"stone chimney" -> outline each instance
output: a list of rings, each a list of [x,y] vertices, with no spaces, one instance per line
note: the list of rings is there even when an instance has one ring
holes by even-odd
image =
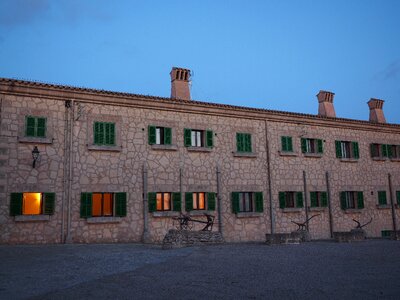
[[[386,123],[386,120],[383,111],[382,107],[383,109],[384,100],[376,99],[374,98],[372,98],[367,102],[370,110],[369,120],[370,122],[379,123]]]
[[[191,100],[190,93],[189,85],[189,81],[191,74],[190,75],[190,70],[188,69],[173,67],[170,73],[171,79],[171,98],[185,100]]]
[[[319,116],[332,117],[336,117],[336,115],[335,110],[333,105],[334,93],[327,91],[322,91],[321,89],[317,96],[319,104],[318,113]]]

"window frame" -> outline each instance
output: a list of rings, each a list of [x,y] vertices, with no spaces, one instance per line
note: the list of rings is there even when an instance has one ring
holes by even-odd
[[[236,134],[236,149],[238,153],[253,153],[252,138],[252,133],[238,132]]]
[[[10,216],[34,216],[53,215],[55,210],[55,200],[56,194],[51,192],[21,192],[19,193],[10,193]],[[40,193],[40,214],[28,214],[24,213],[24,194],[30,194],[33,193]]]
[[[362,191],[341,191],[339,195],[340,195],[340,206],[342,210],[357,210],[364,209],[365,207],[364,200],[364,196]]]
[[[336,157],[341,159],[348,160],[355,159],[353,160],[358,160],[360,157],[359,146],[359,142],[355,141],[336,140],[335,143],[336,153]]]
[[[100,146],[107,146],[109,147],[116,146],[116,142],[117,138],[116,133],[116,122],[111,122],[93,121],[93,145]],[[96,126],[100,127],[101,125],[102,129],[98,128],[98,130],[96,130]],[[107,130],[110,132],[108,134],[109,136],[107,140]],[[112,136],[112,143],[110,140],[110,136]],[[102,131],[101,133],[97,131]],[[101,141],[98,140],[101,138]]]
[[[41,116],[26,115],[25,118],[25,122],[24,137],[27,138],[33,138],[46,139],[47,137],[47,117]],[[44,120],[43,133],[43,135],[38,135],[39,125],[39,120]],[[29,129],[28,122],[29,124],[29,119],[33,119],[34,124],[33,125],[33,134],[29,134]]]
[[[279,208],[282,209],[300,209],[304,207],[304,199],[303,192],[301,191],[279,191],[278,195],[279,201]],[[293,206],[292,204],[293,201]]]
[[[294,151],[293,143],[293,139],[292,136],[281,136],[281,152],[286,153],[293,153]]]
[[[102,219],[100,218],[111,219],[117,217],[126,217],[127,213],[127,192],[81,192],[80,207],[80,217],[87,219],[93,218],[94,219]],[[93,194],[112,194],[113,207],[113,211],[112,215],[109,215],[93,216]]]
[[[184,128],[184,146],[190,149],[200,149],[201,152],[203,149],[207,149],[207,151],[214,147],[214,134],[213,130],[209,129],[200,129]],[[195,139],[193,139],[193,132],[195,136]],[[198,138],[200,139],[200,145],[198,145],[199,143]],[[197,134],[201,135],[198,137]]]
[[[170,192],[157,192],[156,195],[156,209],[155,211],[157,212],[172,211],[173,206],[172,197],[172,193]],[[165,205],[164,207],[165,202],[164,197],[168,194],[169,196],[169,209],[165,209]],[[161,209],[158,209],[158,204],[159,200],[158,195],[161,195],[161,200],[160,198],[161,205]]]
[[[306,155],[309,154],[323,155],[323,141],[322,139],[310,138],[301,138],[301,145],[302,153]]]
[[[114,217],[115,209],[115,193],[105,192],[93,192],[92,195],[92,214],[91,212],[92,217]],[[101,211],[100,215],[96,215],[93,213],[94,205],[94,195],[98,195],[99,193],[101,196]],[[111,214],[105,214],[104,211],[104,201],[105,203],[104,195],[106,194],[111,194]]]
[[[263,213],[264,209],[264,199],[263,192],[259,191],[255,192],[251,191],[236,191],[231,193],[231,199],[232,213],[242,215],[240,214],[246,215],[254,213]],[[246,194],[248,198],[250,210],[242,209],[246,207]]]
[[[324,208],[328,206],[328,195],[326,191],[310,191],[310,208]]]

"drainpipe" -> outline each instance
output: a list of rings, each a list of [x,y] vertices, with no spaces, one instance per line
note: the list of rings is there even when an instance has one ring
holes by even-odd
[[[391,206],[392,218],[394,234],[394,239],[397,240],[398,238],[397,226],[396,221],[396,214],[395,210],[394,203],[391,178],[391,174],[389,173],[388,175],[389,191]]]
[[[75,104],[74,100],[70,100],[70,104],[69,125],[68,129],[69,131],[68,138],[69,136],[69,143],[67,143],[68,147],[66,155],[68,156],[68,180],[67,207],[67,231],[65,243],[72,243],[71,232],[71,200],[72,186],[73,174],[72,170],[73,148],[73,137],[74,115],[74,104]]]
[[[221,195],[221,180],[220,176],[221,176],[220,168],[217,164],[216,172],[217,178],[217,198],[218,216],[218,228],[219,232],[223,237],[223,230],[222,215],[222,211],[221,202],[222,204]]]
[[[328,198],[328,205],[329,217],[329,221],[330,237],[333,238],[333,222],[332,213],[331,198],[331,194],[329,180],[329,172],[326,172],[326,183]]]
[[[62,219],[61,220],[61,243],[65,242],[64,237],[65,239],[65,203],[67,200],[67,186],[68,186],[67,182],[68,170],[67,171],[68,159],[67,155],[68,149],[68,130],[69,126],[68,115],[68,110],[70,107],[70,100],[66,100],[65,103],[64,125],[64,155],[63,176],[63,196],[61,204]]]
[[[268,121],[264,120],[265,128],[265,134],[266,142],[265,140],[266,145],[267,165],[268,185],[269,204],[270,210],[270,226],[271,234],[275,234],[275,223],[273,211],[272,191],[271,171],[270,162],[270,152],[268,140],[267,122]]]
[[[146,165],[145,163],[142,170],[143,174],[143,220],[144,224],[143,233],[142,239],[144,243],[150,242],[150,235],[148,227],[148,181],[147,183],[148,173]]]
[[[306,230],[309,231],[308,218],[308,199],[307,190],[306,177],[306,173],[303,169],[303,177],[304,195],[304,200],[305,210],[306,226]]]

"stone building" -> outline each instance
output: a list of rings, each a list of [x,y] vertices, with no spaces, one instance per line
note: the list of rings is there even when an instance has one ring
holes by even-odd
[[[0,243],[29,243],[160,242],[168,230],[175,226],[173,217],[184,213],[201,219],[206,211],[216,217],[214,230],[220,230],[226,241],[264,241],[266,233],[286,233],[297,229],[295,222],[302,222],[311,217],[308,228],[312,239],[329,239],[334,231],[348,231],[356,225],[353,219],[362,223],[371,222],[365,229],[368,237],[380,237],[395,229],[400,212],[400,125],[385,123],[382,100],[372,99],[368,102],[370,113],[370,121],[351,120],[336,117],[333,103],[334,93],[323,91],[318,92],[319,114],[312,115],[224,105],[191,100],[189,86],[190,70],[173,67],[171,74],[171,98],[165,98],[0,78],[1,135],[0,140]]]

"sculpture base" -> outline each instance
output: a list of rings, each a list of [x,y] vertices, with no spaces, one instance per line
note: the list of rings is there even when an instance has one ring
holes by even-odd
[[[222,235],[218,232],[206,231],[195,231],[179,230],[171,229],[165,236],[163,240],[162,249],[172,249],[177,248],[188,247],[197,245],[214,244],[219,244],[224,242]]]

